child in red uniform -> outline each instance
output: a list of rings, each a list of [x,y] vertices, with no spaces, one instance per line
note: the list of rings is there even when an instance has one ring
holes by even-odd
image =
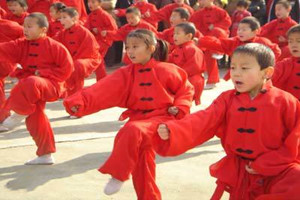
[[[277,18],[268,23],[261,27],[261,31],[260,36],[265,37],[269,39],[274,43],[278,44],[282,51],[282,54],[279,60],[281,60],[284,58],[291,56],[291,55],[287,46],[288,45],[286,33],[291,27],[297,24],[297,22],[292,19],[289,15],[291,10],[291,6],[289,2],[285,0],[282,0],[278,1],[275,7],[275,11]]]
[[[106,174],[110,174],[112,177],[106,186],[104,191],[108,196],[119,191],[124,181],[128,180],[131,174],[136,193],[139,200],[161,200],[161,196],[158,188],[155,182],[155,154],[152,148],[151,138],[156,130],[158,123],[171,119],[178,119],[183,117],[188,114],[192,102],[193,94],[193,86],[188,82],[186,73],[180,68],[173,64],[158,61],[153,58],[157,55],[162,56],[156,59],[165,60],[167,53],[166,44],[160,41],[158,46],[154,35],[151,31],[143,29],[139,29],[131,32],[127,37],[126,42],[126,48],[128,56],[131,60],[132,64],[122,68],[91,86],[65,99],[64,102],[66,109],[71,115],[81,116],[90,114],[105,109],[117,106],[129,109],[121,115],[120,120],[130,119],[119,131],[116,137],[113,150],[107,161],[100,167],[99,172]],[[159,48],[163,48],[161,52]]]
[[[106,40],[109,41],[124,41],[129,33],[130,32],[137,29],[146,29],[151,31],[155,33],[156,35],[157,31],[152,25],[141,19],[141,14],[138,8],[134,7],[128,7],[126,11],[126,19],[128,23],[123,26],[117,30],[111,31],[105,30],[101,32],[102,37]],[[125,55],[122,61],[126,64],[130,64],[131,62],[127,55]]]
[[[229,192],[231,200],[297,200],[300,195],[300,156],[299,152],[300,136],[300,102],[290,94],[273,86],[270,80],[274,69],[274,54],[269,48],[261,44],[251,43],[237,48],[233,54],[231,62],[231,77],[236,89],[224,92],[205,110],[199,111],[186,117],[182,120],[172,121],[159,125],[158,132],[160,137],[153,138],[153,142],[158,153],[163,155],[174,156],[182,153],[205,142],[215,136],[220,137],[226,156],[216,163],[210,166],[210,174],[217,179],[217,187],[211,199],[216,200],[221,199],[223,192]]]
[[[288,40],[288,46],[290,50],[292,57],[287,58],[281,61],[276,63],[274,75],[273,74],[272,80],[273,84],[277,87],[291,93],[293,95],[300,101],[300,43],[299,45],[300,37],[300,25],[296,25],[291,28],[290,29],[287,34]]]
[[[237,35],[238,24],[239,24],[242,19],[248,16],[251,16],[251,13],[248,11],[247,10],[249,6],[250,3],[246,0],[239,0],[237,3],[236,9],[233,13],[231,17],[232,24],[230,30],[230,37],[233,37]]]
[[[162,32],[158,32],[157,35],[159,38],[164,40],[168,42],[169,44],[169,50],[170,54],[174,49],[175,47],[174,40],[173,35],[174,37],[174,27],[178,24],[188,21],[190,16],[188,11],[184,8],[182,8],[181,7],[173,10],[171,15],[170,17],[170,21],[171,27],[167,29],[166,29]],[[195,38],[199,38],[203,36],[198,30],[196,30],[195,37]]]
[[[10,114],[10,110],[5,109],[5,96],[4,83],[5,78],[11,74],[15,69],[17,64],[13,63],[5,62],[0,62],[0,113],[0,120],[1,124]],[[16,22],[14,22],[9,20],[1,19],[0,17],[0,43],[4,42],[8,42],[12,40],[15,40],[19,38],[23,37],[23,27]]]
[[[40,12],[47,16],[48,20],[50,20],[51,19],[49,14],[50,8],[50,6],[57,0],[26,0],[28,5],[28,11],[29,13],[36,12]]]
[[[21,25],[23,25],[25,17],[30,13],[26,12],[27,8],[27,5],[26,0],[7,0],[7,4],[8,8],[9,9],[11,13],[8,13],[7,17],[6,15],[6,19],[17,22],[18,23]]]
[[[87,18],[87,14],[84,2],[84,0],[61,0],[59,1],[63,3],[68,7],[72,7],[76,8],[76,9],[78,12],[79,16],[79,20],[84,24]]]
[[[104,67],[100,65],[103,60],[99,52],[99,46],[95,38],[89,30],[79,24],[78,19],[79,18],[78,13],[75,8],[68,7],[61,11],[61,22],[64,27],[64,30],[58,33],[54,38],[66,46],[72,56],[74,63],[74,70],[71,76],[66,82],[67,92],[66,96],[73,94],[83,88],[84,84],[84,78],[88,77],[93,71],[99,67]],[[106,75],[105,69],[102,69],[101,79]]]
[[[168,61],[177,65],[186,71],[188,75],[188,79],[194,87],[195,93],[193,100],[194,100],[196,105],[200,105],[200,99],[204,86],[204,80],[203,73],[205,69],[204,57],[203,53],[195,44],[193,40],[196,32],[194,24],[185,22],[187,23],[181,23],[176,25],[174,31],[174,38],[175,48],[171,54],[169,54],[169,59]]]
[[[214,36],[218,38],[227,38],[229,35],[229,28],[231,24],[231,19],[227,12],[223,9],[213,5],[213,0],[199,0],[199,2],[203,8],[197,11],[191,16],[190,21],[194,23],[197,29],[204,35]],[[205,53],[205,58],[207,71],[208,75],[208,79],[206,83],[205,89],[210,89],[214,88],[219,81],[219,72],[217,63],[216,59],[212,57],[215,52],[210,51],[206,50]]]
[[[73,69],[73,65],[72,58],[67,49],[60,43],[46,36],[48,26],[48,22],[46,16],[40,13],[32,13],[25,18],[24,27],[24,32],[25,38],[23,38],[9,42],[0,43],[0,62],[6,62],[19,63],[22,68],[18,68],[15,72],[15,76],[20,80],[11,91],[10,95],[7,101],[7,105],[9,109],[15,112],[3,122],[0,128],[3,130],[10,130],[16,127],[25,119],[27,128],[38,148],[36,153],[38,157],[25,163],[29,165],[40,164],[54,164],[51,154],[55,152],[55,145],[53,132],[48,119],[44,112],[46,102],[51,101],[56,101],[60,96],[64,89],[65,80],[69,77]]]
[[[130,6],[132,6],[137,8],[140,10],[142,19],[149,23],[156,28],[158,24],[156,20],[152,17],[150,16],[153,16],[156,11],[157,13],[157,9],[155,5],[151,3],[148,3],[148,0],[134,0],[135,3]],[[126,13],[126,9],[118,9],[114,10],[114,14],[115,13],[117,17],[124,17]]]
[[[243,45],[247,43],[260,43],[265,45],[272,49],[277,60],[280,57],[281,51],[277,44],[273,43],[269,40],[266,38],[257,36],[260,27],[259,23],[257,19],[253,17],[245,17],[240,23],[238,27],[237,37],[227,38],[218,38],[210,36],[205,36],[199,39],[199,47],[221,52],[228,55],[231,55],[236,48],[241,45]],[[224,79],[229,81],[230,77],[229,71],[225,76]]]
[[[58,32],[63,30],[63,26],[60,21],[61,15],[61,11],[66,8],[65,4],[64,4],[60,2],[55,2],[57,3],[53,3],[50,7],[50,11],[51,21],[49,23],[48,36],[52,37],[56,35]]]
[[[106,57],[105,56],[109,48],[112,44],[112,40],[108,40],[105,38],[101,36],[101,31],[104,30],[116,31],[118,28],[115,19],[107,12],[101,8],[101,0],[88,0],[88,4],[89,8],[91,11],[85,24],[85,27],[90,30],[93,34],[95,36],[100,48],[99,50],[102,57]],[[95,74],[96,72],[96,77],[97,81],[101,79],[102,77],[104,67],[105,69],[104,62],[102,62],[103,66],[96,69]]]

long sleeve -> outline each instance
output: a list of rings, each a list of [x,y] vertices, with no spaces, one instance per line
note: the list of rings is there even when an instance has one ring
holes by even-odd
[[[238,43],[236,39],[234,38],[221,38],[221,39],[211,36],[205,36],[201,38],[200,38],[198,43],[198,47],[201,48],[205,48],[214,51],[216,51],[224,53],[230,56],[233,51],[238,45]]]
[[[131,79],[130,78],[130,72],[128,67],[117,70],[117,71],[112,74],[107,76],[99,81],[95,84],[76,93],[68,97],[64,101],[64,105],[67,112],[73,115],[78,116],[82,116],[91,114],[99,111],[105,109],[118,106],[121,107],[125,107],[129,92],[130,88]],[[77,113],[72,113],[71,108],[78,105],[79,109]]]
[[[22,53],[22,44],[20,40],[15,40],[8,42],[0,43],[0,62],[5,62],[18,63],[21,61]]]
[[[296,98],[290,98],[289,102],[288,99],[280,105],[284,107],[284,111],[282,115],[283,120],[286,127],[286,132],[283,139],[281,147],[277,149],[272,150],[263,154],[256,159],[250,166],[260,174],[267,176],[276,176],[284,170],[296,163],[299,163],[300,137],[299,138],[300,132],[300,104]]]
[[[182,67],[187,73],[187,74],[191,76],[196,74],[203,73],[204,71],[204,56],[202,52],[200,51],[198,51],[194,48],[188,48],[186,52],[184,52],[185,56],[187,59],[183,66]]]
[[[261,27],[261,31],[259,35],[260,36],[268,38],[270,38],[267,36],[271,35],[269,34],[273,32],[271,31],[276,31],[275,29],[276,23],[273,22],[275,22],[274,20],[270,22]]]
[[[119,28],[121,29],[110,31],[108,29],[107,34],[105,37],[107,37],[104,39],[116,41],[121,41],[125,40],[128,33],[127,32],[124,27],[123,25],[123,27]]]
[[[214,27],[216,27],[226,30],[228,30],[231,25],[231,19],[228,13],[224,10],[220,10],[220,18],[223,20],[220,20],[216,23],[214,23]]]
[[[228,92],[220,95],[206,110],[202,110],[187,116],[180,120],[168,121],[166,124],[170,132],[170,139],[165,141],[160,139],[158,135],[154,137],[155,143],[155,149],[158,154],[165,156],[173,156],[181,154],[188,150],[205,142],[212,138],[213,136],[218,135],[223,131],[222,129],[227,109],[226,97],[231,97],[229,96],[233,94]]]

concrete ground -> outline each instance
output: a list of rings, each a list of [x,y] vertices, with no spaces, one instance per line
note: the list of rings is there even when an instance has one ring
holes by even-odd
[[[48,103],[46,111],[54,131],[57,144],[57,153],[54,154],[56,160],[56,164],[49,166],[27,166],[23,165],[24,162],[35,157],[36,147],[25,127],[24,124],[12,131],[0,134],[0,200],[100,200],[131,200],[136,199],[136,197],[131,180],[127,181],[122,189],[118,194],[111,196],[107,196],[102,192],[109,176],[100,174],[97,169],[109,156],[113,146],[113,141],[117,132],[124,123],[117,120],[123,109],[117,108],[108,109],[79,119],[69,119],[62,105],[62,101],[56,101],[58,102]],[[161,191],[163,200],[204,200],[209,199],[213,192],[215,187],[215,179],[209,176],[209,165],[215,162],[225,155],[218,139],[215,138],[201,146],[191,150],[180,156],[167,158],[157,157],[157,183]],[[232,88],[232,82],[225,82],[222,80],[216,89],[204,91],[202,97],[202,106],[192,107],[192,112],[203,109],[209,105],[221,92]],[[86,81],[86,85],[90,85],[95,82],[95,78],[91,78]],[[228,195],[224,195],[224,199],[228,198]]]

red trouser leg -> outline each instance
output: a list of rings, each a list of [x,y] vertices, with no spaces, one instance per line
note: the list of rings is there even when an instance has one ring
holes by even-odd
[[[37,154],[39,156],[46,154],[55,152],[55,145],[53,132],[48,119],[44,113],[45,101],[53,101],[58,98],[58,94],[57,90],[53,84],[47,79],[40,77],[35,76],[31,76],[24,79],[21,79],[16,86],[12,89],[10,97],[8,99],[8,104],[9,108],[19,114],[28,115],[26,122],[26,126],[37,146],[38,147]]]
[[[195,91],[194,97],[195,103],[196,105],[200,105],[201,103],[201,95],[203,91],[204,87],[204,79],[202,74],[198,74],[200,75],[195,75],[191,77],[187,78],[194,87]]]
[[[99,169],[100,173],[109,174],[113,177],[121,181],[125,181],[129,179],[131,173],[136,191],[139,200],[160,200],[161,196],[158,188],[155,182],[155,168],[154,153],[152,148],[151,139],[157,127],[158,122],[163,120],[154,121],[148,120],[146,121],[132,121],[125,124],[123,128],[121,128],[116,137],[113,150],[110,156],[106,162]]]
[[[95,71],[96,76],[96,80],[98,81],[103,78],[107,75],[105,68],[105,64],[104,59],[102,59],[102,61],[99,66]],[[107,44],[103,43],[99,44],[100,48],[99,51],[102,57],[102,58],[104,58],[109,48],[109,46]]]
[[[208,50],[204,52],[204,56],[206,65],[206,68],[208,76],[207,84],[211,84],[218,83],[219,81],[219,71],[216,59],[212,58],[212,52]]]

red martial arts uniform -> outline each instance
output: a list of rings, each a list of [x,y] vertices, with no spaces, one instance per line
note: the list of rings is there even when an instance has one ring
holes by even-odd
[[[11,74],[15,69],[16,67],[16,63],[0,62],[0,112],[0,122],[4,121],[10,114],[9,109],[8,111],[5,107],[5,101],[6,103],[5,97],[5,93],[4,84],[5,78]],[[12,40],[15,40],[19,38],[23,37],[23,27],[16,22],[10,21],[11,20],[0,19],[0,43],[4,42],[8,42]]]
[[[162,39],[168,42],[169,44],[169,50],[170,54],[174,49],[175,48],[174,39],[174,28],[176,27],[171,27],[167,29],[166,29],[162,32],[158,32],[157,34],[158,38]],[[200,31],[196,30],[195,38],[196,38],[200,39],[199,38],[203,37],[202,33]]]
[[[63,30],[64,28],[60,21],[58,20],[52,20],[48,22],[50,23],[49,24],[48,33],[47,31],[48,36],[53,37],[59,32]]]
[[[25,18],[30,14],[28,12],[24,12],[20,15],[22,16],[17,16],[11,13],[8,13],[6,17],[6,19],[17,22],[18,24],[23,25],[24,23]]]
[[[116,137],[113,150],[107,161],[103,164],[99,170],[101,173],[108,174],[121,181],[127,181],[132,174],[133,183],[139,200],[160,200],[161,196],[158,188],[155,182],[155,153],[152,148],[152,137],[156,130],[158,123],[177,118],[181,118],[189,113],[189,109],[191,105],[193,96],[193,87],[187,80],[187,75],[183,70],[173,64],[156,61],[152,59],[144,65],[138,64],[132,64],[121,68],[112,74],[99,81],[94,85],[79,92],[65,99],[64,102],[66,109],[71,115],[75,114],[70,110],[73,106],[78,105],[79,111],[74,115],[80,116],[87,115],[105,109],[117,106],[129,109],[121,115],[120,119],[124,120],[129,117],[130,119],[119,131]],[[171,106],[175,106],[180,110],[176,117],[168,113],[167,109]]]
[[[8,8],[7,5],[6,0],[0,0],[0,7],[6,11],[6,13],[11,13]]]
[[[149,16],[152,17],[157,21],[165,21],[170,23],[170,17],[172,13],[173,10],[177,8],[183,8],[187,9],[191,17],[194,13],[194,9],[189,6],[190,5],[184,4],[171,3],[171,4],[166,5],[154,13],[153,16]]]
[[[233,37],[237,35],[238,26],[241,20],[245,18],[246,17],[251,16],[251,13],[249,11],[245,10],[243,11],[235,10],[232,15],[231,18],[232,24],[230,28],[230,37]]]
[[[60,43],[48,37],[43,37],[36,40],[31,40],[29,41],[24,38],[9,42],[0,43],[0,61],[18,63],[22,66],[22,69],[18,69],[15,71],[15,75],[19,80],[16,86],[11,90],[10,96],[7,101],[8,108],[19,114],[27,116],[26,121],[27,129],[33,138],[38,148],[36,153],[39,156],[55,152],[55,145],[53,132],[48,119],[44,112],[45,105],[47,101],[56,101],[62,93],[64,89],[65,80],[69,77],[73,69],[73,63],[72,58],[67,49]]]
[[[203,73],[205,70],[205,65],[203,52],[195,45],[193,41],[190,41],[175,47],[175,48],[170,55],[169,53],[169,58],[168,62],[173,63],[180,67],[186,71],[188,75],[188,79],[190,82],[194,87],[195,92],[194,96],[195,104],[199,105],[201,101],[200,100],[201,96],[204,86],[204,80]]]
[[[215,136],[219,137],[226,154],[226,156],[216,163],[210,166],[210,174],[217,179],[217,187],[211,200],[220,200],[224,191],[230,192],[230,200],[295,200],[299,198],[300,194],[300,156],[299,151],[300,137],[300,104],[297,99],[288,93],[272,86],[270,81],[264,85],[264,86],[259,94],[252,101],[248,93],[242,93],[232,90],[223,93],[205,110],[200,111],[190,115],[181,120],[171,121],[166,123],[170,133],[170,140],[164,141],[160,139],[158,135],[153,139],[154,146],[158,153],[166,156],[172,156],[180,154],[188,150],[201,144]],[[254,175],[247,172],[244,167],[248,165],[258,173]]]
[[[230,38],[218,38],[209,36],[205,36],[199,39],[199,47],[204,48],[211,49],[209,50],[221,52],[230,56],[231,56],[234,50],[239,46],[249,43],[259,43],[267,46],[274,52],[275,56],[276,60],[277,59],[281,56],[281,51],[277,44],[273,43],[269,40],[267,38],[261,37],[257,37],[257,36],[249,40],[245,41],[241,41],[238,37],[238,36]],[[226,75],[224,77],[225,81],[230,79],[230,75],[229,70]]]
[[[4,9],[0,7],[0,18],[6,18],[7,13]]]
[[[156,28],[158,24],[156,19],[153,16],[156,11],[157,13],[157,9],[155,5],[151,3],[145,2],[137,2],[132,5],[131,6],[131,7],[135,7],[139,9],[141,13],[142,17],[142,19],[146,21]],[[117,17],[124,17],[126,14],[126,9],[116,9],[120,12],[117,15]],[[149,11],[150,17],[146,17],[144,14]]]
[[[84,78],[88,77],[89,75],[99,67],[104,67],[100,64],[104,61],[103,60],[99,52],[99,46],[95,38],[90,31],[81,25],[77,24],[68,29],[66,29],[58,33],[54,38],[61,43],[66,46],[72,56],[74,63],[74,71],[70,77],[66,82],[67,92],[67,96],[71,95],[84,87]],[[104,68],[102,70],[101,79],[107,75]]]
[[[293,95],[300,101],[300,58],[292,57],[290,57],[276,63],[275,70],[274,74],[272,78],[273,85],[292,94]]]
[[[279,59],[280,60],[291,56],[289,49],[287,48],[288,42],[287,36],[286,34],[289,29],[293,26],[297,24],[291,17],[287,17],[286,19],[275,19],[261,27],[261,31],[259,35],[260,36],[268,38],[268,39],[274,43],[278,44],[281,49],[282,53],[282,54]],[[281,42],[279,41],[279,37],[283,37],[287,40],[285,42]]]
[[[75,7],[79,14],[79,18],[81,22],[85,23],[85,22],[87,18],[87,14],[84,2],[84,0],[60,0],[58,1],[64,3],[65,5],[69,7]],[[57,0],[55,0],[57,1],[59,0]]]
[[[54,0],[27,0],[28,10],[26,10],[30,13],[36,12],[40,12],[47,16],[48,20],[50,20],[51,19],[50,14],[50,7],[54,2]]]
[[[191,16],[190,21],[194,23],[197,29],[204,35],[214,36],[218,38],[227,38],[229,35],[229,28],[231,24],[231,20],[230,17],[227,12],[223,9],[213,5],[213,6],[210,7],[206,7],[197,11]],[[211,84],[219,82],[219,72],[217,62],[212,56],[212,54],[216,52],[214,52],[207,50],[204,52],[208,77],[207,84]],[[214,28],[211,30],[209,30],[209,26],[213,24]]]
[[[126,24],[118,29],[118,30],[111,31],[107,31],[107,35],[103,38],[106,39],[108,41],[125,41],[126,38],[129,33],[134,30],[139,29],[146,29],[151,31],[157,35],[157,31],[156,30],[152,25],[145,21],[141,19],[139,23],[135,26],[132,26],[128,24]],[[123,58],[123,62],[126,64],[130,64],[131,62],[126,53]]]

